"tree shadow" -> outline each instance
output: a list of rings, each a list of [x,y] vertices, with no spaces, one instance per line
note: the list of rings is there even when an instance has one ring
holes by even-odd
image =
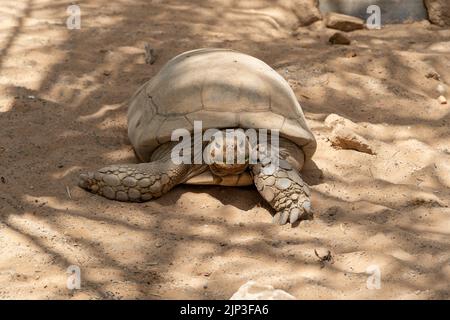
[[[66,4],[56,3],[42,5],[30,3],[3,49],[0,64],[3,69],[18,36],[57,33],[59,37],[30,51],[27,47],[18,50],[24,55],[54,57],[37,84],[31,85],[18,81],[5,87],[7,95],[13,97],[13,104],[0,117],[2,170],[0,225],[11,232],[1,234],[0,242],[13,243],[7,253],[20,262],[13,250],[18,250],[21,241],[31,244],[35,251],[26,253],[26,258],[50,256],[52,262],[37,261],[38,268],[26,263],[16,262],[17,271],[34,275],[35,269],[50,270],[40,282],[30,280],[27,286],[38,290],[43,283],[54,281],[55,287],[44,291],[48,298],[226,298],[249,277],[264,281],[270,278],[274,285],[302,296],[300,288],[307,286],[317,291],[328,289],[336,298],[343,289],[343,273],[353,275],[352,283],[364,283],[364,269],[351,270],[345,266],[348,253],[358,251],[372,252],[372,246],[344,240],[338,225],[344,224],[356,234],[388,233],[397,239],[391,242],[411,254],[421,256],[431,247],[434,253],[443,254],[449,250],[444,233],[430,232],[428,241],[410,241],[417,231],[407,226],[398,227],[392,213],[402,209],[394,206],[374,211],[373,206],[385,206],[381,200],[359,199],[359,213],[347,213],[353,203],[335,194],[322,194],[320,187],[335,182],[351,189],[351,182],[342,181],[323,174],[320,162],[308,164],[304,179],[313,187],[313,198],[318,208],[314,220],[303,222],[296,228],[282,228],[270,224],[269,211],[253,188],[234,188],[178,186],[171,194],[156,201],[142,204],[126,204],[91,195],[75,187],[79,172],[113,163],[136,162],[133,151],[127,138],[126,117],[127,101],[140,84],[154,76],[164,63],[177,54],[190,49],[212,46],[233,48],[261,58],[289,80],[297,81],[294,89],[312,123],[330,113],[338,113],[356,122],[404,126],[420,123],[427,127],[440,127],[435,136],[448,139],[448,128],[439,126],[450,117],[444,114],[438,119],[430,119],[385,106],[382,114],[371,117],[373,92],[358,79],[371,73],[367,59],[338,68],[337,62],[342,58],[342,50],[324,44],[323,39],[312,33],[310,47],[299,47],[288,30],[281,29],[266,19],[245,14],[233,15],[222,12],[216,7],[205,3],[142,1],[126,2],[86,1],[82,6],[82,29],[67,31],[61,17],[66,11]],[[406,60],[394,53],[385,58],[380,51],[375,57],[386,60],[381,83],[387,84],[385,94],[400,94],[416,83],[414,78],[401,72],[411,69]],[[443,262],[433,267],[419,269],[423,272],[435,273],[437,278],[416,284],[409,278],[387,280],[390,285],[412,290],[438,287],[438,279],[447,279]],[[65,269],[72,264],[80,265],[85,283],[83,291],[75,294],[65,289]],[[322,269],[313,252],[316,247],[332,248],[338,263]],[[308,88],[324,85],[324,74],[334,81],[339,78],[342,83],[324,88],[323,96],[306,99]],[[415,270],[416,266],[407,260],[389,258],[388,271]],[[143,43],[148,41],[156,50],[158,57],[154,65],[144,64]],[[50,25],[29,26],[25,22],[30,15],[52,18]],[[13,288],[6,295],[23,298],[28,292],[11,282],[4,285]],[[370,50],[362,45],[350,48],[362,56]],[[369,39],[355,33],[360,44],[369,44]],[[216,207],[202,207],[201,200],[206,198]],[[329,210],[332,205],[340,208],[334,218]],[[363,108],[361,112],[350,112],[348,105]],[[417,93],[414,99],[427,101],[422,93]],[[437,56],[431,56],[437,66],[443,65]],[[336,239],[325,237],[326,233],[339,234]],[[367,225],[358,222],[361,218],[371,220]],[[345,90],[354,87],[360,95]],[[52,273],[58,274],[58,279],[52,280]],[[407,41],[405,36],[394,41]]]

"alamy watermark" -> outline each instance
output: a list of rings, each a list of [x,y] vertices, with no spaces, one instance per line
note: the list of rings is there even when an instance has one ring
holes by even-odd
[[[366,281],[366,285],[367,289],[372,290],[381,288],[381,271],[378,265],[371,265],[367,267],[366,272],[369,276]]]
[[[80,29],[81,29],[81,10],[79,6],[77,5],[71,5],[69,6],[68,6],[66,11],[69,16],[68,17],[66,21],[66,25],[69,30]]]
[[[81,289],[81,271],[79,267],[80,266],[72,265],[68,267],[66,272],[68,275],[66,284],[68,289],[71,290],[77,290]]]
[[[368,29],[381,29],[381,8],[377,5],[369,5],[365,13],[370,14],[366,21],[366,25]]]
[[[269,164],[277,167],[279,162],[279,130],[275,129],[225,129],[223,130],[212,128],[203,131],[202,121],[194,121],[193,137],[189,130],[183,128],[172,130],[171,140],[180,142],[171,150],[171,159],[176,164],[210,164],[214,163],[231,164],[256,164],[258,163]]]

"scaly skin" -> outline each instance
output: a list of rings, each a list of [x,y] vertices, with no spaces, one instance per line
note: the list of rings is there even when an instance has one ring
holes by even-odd
[[[115,165],[106,167],[94,172],[90,172],[80,175],[79,182],[79,186],[89,191],[113,200],[136,202],[142,202],[157,198],[166,193],[177,185],[184,182],[191,177],[201,173],[207,169],[207,165],[174,164],[170,157],[170,152],[173,144],[162,145],[155,153],[158,157],[154,161],[147,163]]]
[[[136,202],[146,201],[157,198],[166,193],[174,187],[203,172],[208,169],[207,165],[174,164],[169,155],[174,144],[165,144],[155,151],[150,163],[114,165],[99,170],[80,175],[79,186],[87,190],[113,200]],[[257,189],[263,197],[276,211],[273,221],[280,224],[293,223],[306,217],[311,212],[310,192],[308,186],[302,179],[298,171],[303,165],[303,154],[300,148],[288,140],[281,138],[278,153],[279,157],[279,166],[274,166],[268,163],[268,151],[260,153],[259,163],[250,165],[250,171]],[[216,168],[222,170],[221,174],[226,174],[228,166],[221,165]]]
[[[167,161],[156,161],[151,163],[131,164],[121,165],[105,167],[94,173],[81,174],[79,185],[83,188],[113,200],[137,202],[147,201],[158,197],[167,192],[175,186],[183,181],[190,171],[192,165],[175,165],[171,162]]]
[[[268,165],[259,164],[252,166],[252,171],[255,185],[263,198],[275,209],[276,213],[273,218],[273,222],[283,225],[289,221],[292,224],[298,220],[304,219],[311,210],[310,193],[308,186],[302,179],[297,171],[286,161],[280,159],[280,167],[274,168]]]

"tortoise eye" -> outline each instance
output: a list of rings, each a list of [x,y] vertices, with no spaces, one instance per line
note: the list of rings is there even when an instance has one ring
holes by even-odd
[[[221,145],[217,142],[215,142],[215,147],[218,149],[220,149]]]

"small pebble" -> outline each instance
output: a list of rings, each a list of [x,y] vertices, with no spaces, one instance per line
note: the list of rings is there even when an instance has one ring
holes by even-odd
[[[447,104],[447,99],[443,96],[442,95],[438,97],[438,102],[441,104]]]
[[[337,32],[332,36],[330,37],[329,42],[334,45],[350,45],[351,42],[349,38],[348,38],[343,34],[339,32]]]
[[[437,88],[437,90],[441,95],[445,95],[443,94],[446,93],[446,91],[447,91],[445,86],[441,83],[439,85],[438,83],[436,90]]]
[[[430,72],[426,74],[426,78],[431,79],[433,79],[437,81],[440,81],[441,77],[440,76],[437,72],[432,72],[434,71]]]

